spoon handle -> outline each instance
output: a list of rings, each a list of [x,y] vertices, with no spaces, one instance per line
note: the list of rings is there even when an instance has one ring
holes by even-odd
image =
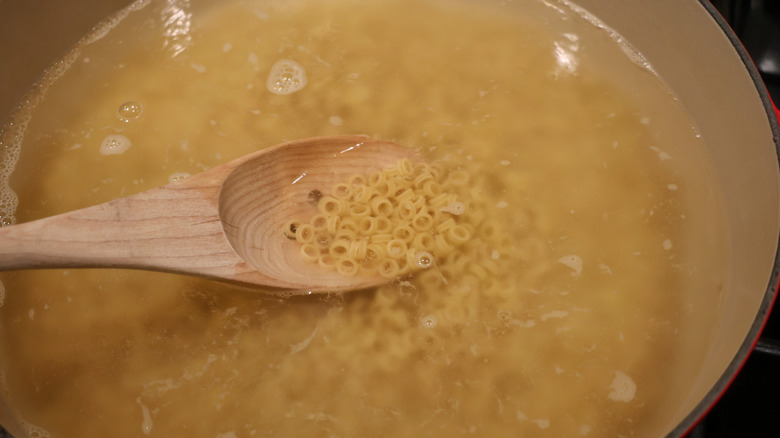
[[[22,224],[0,228],[0,270],[43,268],[108,267],[145,269],[202,274],[219,265],[228,265],[240,262],[224,235],[217,208],[218,187],[176,183],[106,203]]]

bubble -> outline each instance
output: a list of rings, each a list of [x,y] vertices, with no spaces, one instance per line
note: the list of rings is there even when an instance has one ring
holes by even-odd
[[[18,198],[15,192],[8,186],[7,176],[0,175],[0,226],[14,225],[15,221],[15,214],[18,203]]]
[[[416,253],[415,257],[417,266],[424,269],[430,268],[434,262],[434,256],[429,252],[425,251],[421,251]]]
[[[140,102],[130,100],[132,101],[127,101],[121,104],[118,109],[118,116],[121,121],[127,122],[138,119],[141,115],[143,111],[143,107]]]
[[[186,172],[178,172],[171,174],[168,179],[169,183],[177,182],[190,176],[190,174]]]
[[[110,155],[121,154],[125,152],[132,144],[128,138],[122,135],[118,134],[112,134],[105,137],[102,142],[100,148],[101,154],[106,155]]]
[[[19,412],[14,412],[15,415],[20,424],[29,438],[50,438],[50,433],[45,429],[39,426],[30,423],[20,416]]]
[[[273,94],[282,95],[288,95],[300,90],[306,85],[307,80],[305,71],[301,65],[296,62],[291,60],[284,59],[275,63],[272,67],[266,82],[267,89]]]
[[[323,248],[327,248],[331,241],[331,240],[330,236],[326,234],[321,234],[316,237],[316,241],[317,245]]]
[[[421,318],[420,317],[420,322],[423,327],[428,328],[435,328],[438,322],[437,319],[434,315],[430,314],[432,315],[427,315]]]

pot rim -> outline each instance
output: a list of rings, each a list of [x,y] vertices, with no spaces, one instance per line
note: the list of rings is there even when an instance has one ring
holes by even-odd
[[[696,425],[700,423],[725,393],[747,361],[748,357],[755,347],[768,320],[774,304],[780,292],[778,288],[778,282],[780,275],[780,234],[778,234],[773,267],[761,305],[748,333],[734,357],[713,386],[689,414],[669,433],[666,437],[682,437],[688,434]],[[774,104],[769,94],[757,68],[749,54],[733,30],[716,8],[711,4],[710,0],[697,0],[709,14],[728,38],[746,68],[763,104],[773,137],[778,168],[780,169],[780,127],[778,123],[778,116],[780,112]]]

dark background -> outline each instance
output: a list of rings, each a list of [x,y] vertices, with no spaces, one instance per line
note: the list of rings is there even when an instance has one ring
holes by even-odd
[[[754,351],[733,383],[705,418],[689,433],[688,438],[763,437],[780,437],[780,310],[777,305]],[[780,0],[711,0],[712,4],[719,10],[743,43],[757,66],[774,101],[780,102]],[[1,427],[0,438],[11,438]]]

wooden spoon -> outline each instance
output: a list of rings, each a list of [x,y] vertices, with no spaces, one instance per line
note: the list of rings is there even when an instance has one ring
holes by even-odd
[[[301,258],[299,244],[283,235],[283,227],[291,219],[307,220],[318,212],[309,195],[314,191],[329,193],[332,186],[368,169],[390,167],[403,158],[415,159],[415,152],[391,142],[360,136],[335,136],[304,139],[280,144],[237,159],[204,172],[158,188],[95,206],[27,223],[0,228],[0,270],[47,268],[127,268],[172,272],[252,285],[299,290],[303,293],[358,289],[375,286],[389,281],[380,277],[348,277],[326,270]]]

